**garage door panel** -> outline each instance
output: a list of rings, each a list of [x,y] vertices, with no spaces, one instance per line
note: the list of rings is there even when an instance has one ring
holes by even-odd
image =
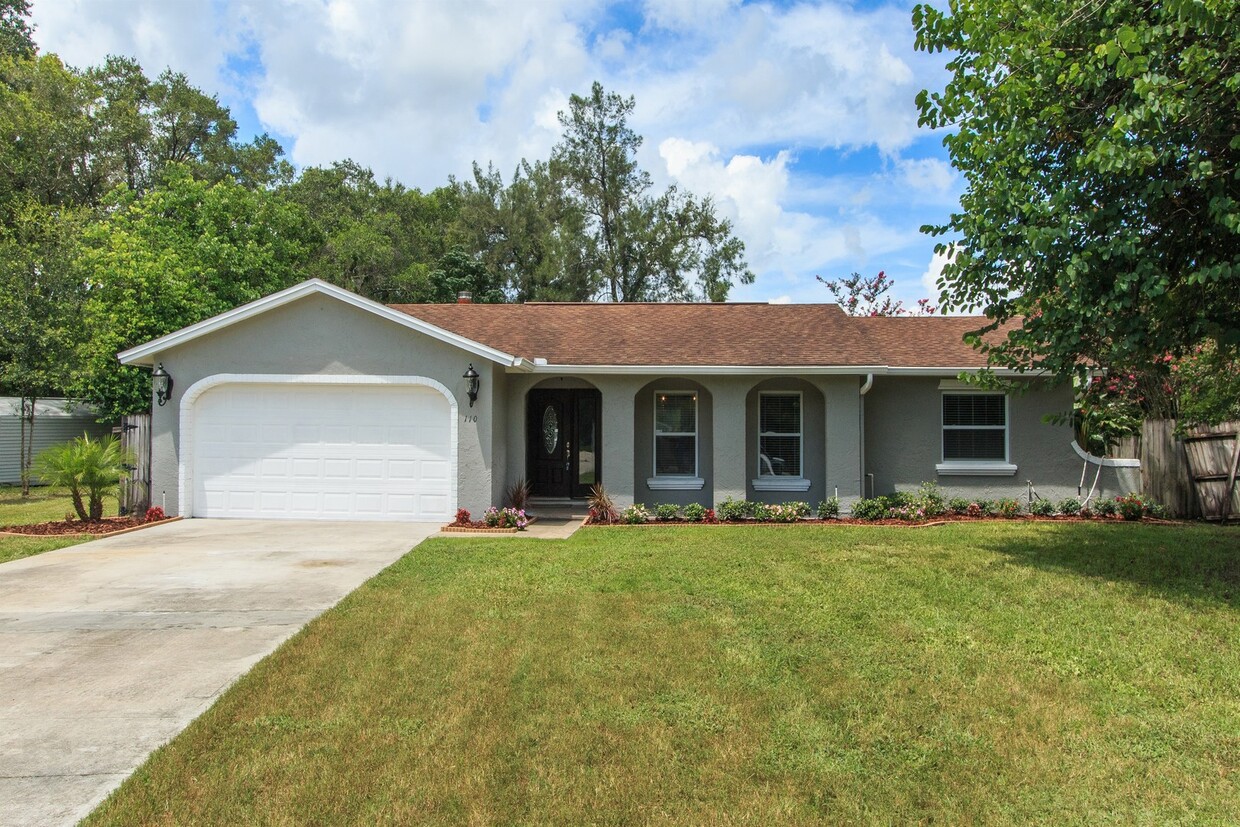
[[[452,491],[450,406],[441,393],[422,386],[345,386],[240,384],[215,387],[198,398],[194,410],[193,509],[195,516],[286,518],[439,520],[451,517]]]

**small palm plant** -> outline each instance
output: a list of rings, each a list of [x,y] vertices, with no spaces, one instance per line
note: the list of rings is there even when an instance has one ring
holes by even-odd
[[[122,448],[117,437],[107,436],[97,440],[85,435],[68,442],[50,447],[36,457],[34,465],[37,474],[48,484],[68,487],[78,518],[84,521],[102,519],[104,495],[115,489],[121,477],[126,471],[125,465],[134,459]]]

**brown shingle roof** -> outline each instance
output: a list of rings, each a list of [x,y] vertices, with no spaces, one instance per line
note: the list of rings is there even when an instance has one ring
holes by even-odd
[[[653,304],[631,303],[530,303],[520,304],[397,304],[391,308],[511,355],[563,365],[670,366],[826,366],[981,367],[985,359],[962,341],[963,334],[983,324],[978,318],[851,318],[835,304],[751,304],[733,303]]]
[[[891,367],[916,367],[979,368],[987,366],[985,355],[963,341],[965,334],[979,330],[989,322],[988,318],[976,316],[931,316],[927,317],[859,317],[854,320],[866,336],[882,354],[882,363]]]

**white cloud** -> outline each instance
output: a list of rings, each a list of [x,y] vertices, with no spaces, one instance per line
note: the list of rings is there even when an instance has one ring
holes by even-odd
[[[943,268],[953,260],[954,256],[935,252],[920,280],[923,287],[931,296],[937,297],[940,291],[937,283],[942,274]]]
[[[663,28],[673,30],[689,30],[709,28],[717,24],[720,18],[740,5],[740,0],[647,0],[644,4],[644,15],[647,23]]]
[[[788,304],[792,303],[792,298],[788,295],[783,295],[776,297],[769,300],[769,303],[775,305],[784,304]]]
[[[935,158],[920,158],[918,159],[903,159],[899,161],[902,183],[915,190],[935,196],[953,194],[958,178],[956,171],[945,161]]]
[[[162,3],[154,2],[136,3],[123,0],[34,0],[31,19],[36,23],[35,39],[43,51],[54,51],[69,65],[82,68],[102,63],[108,54],[137,57],[149,77],[154,78],[166,68],[186,74],[193,83],[212,93],[224,92],[228,82],[221,71],[226,52],[235,46],[235,39],[217,24],[217,13],[211,0],[186,0]]]

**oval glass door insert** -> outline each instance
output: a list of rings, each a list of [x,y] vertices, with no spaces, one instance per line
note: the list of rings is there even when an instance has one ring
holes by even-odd
[[[545,410],[542,419],[542,430],[545,452],[549,455],[553,453],[558,445],[560,430],[556,408],[552,405],[548,405]]]

